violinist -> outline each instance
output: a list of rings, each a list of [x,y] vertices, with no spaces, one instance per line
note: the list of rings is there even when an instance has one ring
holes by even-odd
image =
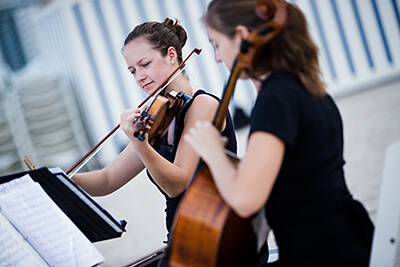
[[[318,49],[310,37],[305,16],[296,5],[280,0],[263,0],[267,2],[283,3],[288,13],[288,18],[285,28],[262,48],[259,68],[258,72],[242,73],[240,78],[252,80],[258,92],[255,104],[251,111],[250,128],[246,154],[237,165],[232,164],[224,151],[226,140],[209,121],[197,121],[194,126],[184,137],[209,167],[216,185],[222,197],[239,216],[247,218],[264,208],[268,223],[274,233],[279,252],[279,259],[264,266],[368,266],[373,230],[373,225],[363,205],[353,198],[346,185],[343,167],[343,133],[341,117],[338,109],[330,95],[326,92],[318,61]],[[209,39],[215,47],[215,57],[217,62],[222,62],[231,70],[242,43],[254,29],[265,22],[255,11],[256,0],[212,0],[203,19],[208,31]]]
[[[186,104],[184,113],[179,110],[163,135],[156,143],[149,142],[148,133],[144,135],[144,141],[134,136],[137,129],[134,121],[141,116],[141,110],[135,107],[122,112],[120,126],[130,141],[126,148],[109,164],[101,170],[76,174],[71,178],[92,196],[102,196],[112,193],[133,179],[145,168],[150,179],[166,198],[166,230],[170,231],[176,208],[182,195],[186,188],[199,160],[198,156],[190,146],[180,138],[182,134],[186,134],[196,121],[200,120],[211,121],[219,103],[217,98],[192,85],[183,72],[175,77],[165,90],[165,94],[172,90],[183,93],[190,99]],[[182,49],[186,42],[187,38],[186,32],[177,20],[167,18],[162,22],[145,22],[135,27],[126,37],[122,50],[128,70],[141,89],[150,94],[159,87],[182,62]],[[226,148],[236,154],[236,138],[231,118],[228,113],[222,133],[229,140]]]

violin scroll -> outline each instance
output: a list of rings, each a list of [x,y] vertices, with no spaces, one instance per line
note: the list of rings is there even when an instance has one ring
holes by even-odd
[[[146,105],[142,111],[140,117],[135,118],[134,120],[134,124],[138,130],[134,132],[133,136],[137,138],[141,141],[144,141],[145,137],[144,133],[148,133],[151,128],[149,124],[150,118],[151,118],[151,114],[148,113],[149,108]]]

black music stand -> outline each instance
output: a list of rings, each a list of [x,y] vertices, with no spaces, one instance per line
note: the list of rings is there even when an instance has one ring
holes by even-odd
[[[44,167],[39,169],[7,175],[0,177],[0,184],[16,179],[25,175],[29,174],[33,180],[39,183],[43,189],[55,203],[70,219],[91,242],[95,242],[120,237],[125,230],[126,222],[125,220],[118,222],[89,195],[76,184],[61,171],[52,173],[49,169]]]

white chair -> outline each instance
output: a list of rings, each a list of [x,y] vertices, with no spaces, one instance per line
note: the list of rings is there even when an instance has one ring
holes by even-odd
[[[388,147],[386,152],[380,194],[379,203],[372,246],[370,263],[370,267],[389,267],[400,266],[399,261],[399,254],[400,250],[399,241],[400,217],[400,141],[397,141]]]

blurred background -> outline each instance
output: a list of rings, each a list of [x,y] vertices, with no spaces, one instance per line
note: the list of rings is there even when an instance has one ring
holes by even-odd
[[[178,18],[188,33],[188,41],[184,49],[184,57],[195,48],[203,49],[200,55],[187,69],[189,79],[199,87],[220,96],[228,75],[223,65],[215,63],[213,50],[200,19],[210,0],[5,0],[0,1],[0,176],[28,169],[21,160],[25,154],[39,167],[60,167],[66,171],[119,123],[119,116],[124,109],[138,105],[145,97],[127,70],[120,51],[125,37],[138,23],[151,20],[162,21],[165,17]],[[354,196],[365,205],[373,220],[376,216],[385,149],[400,138],[400,0],[297,0],[292,2],[298,5],[306,15],[312,36],[320,49],[321,65],[329,93],[335,98],[343,117],[345,136],[345,167],[347,182]],[[95,199],[114,216],[128,221],[127,232],[120,238],[94,244],[106,258],[104,266],[123,266],[161,247],[165,238],[163,198],[142,173],[126,186],[109,196]],[[247,120],[256,93],[249,83],[240,81],[230,106],[237,128],[240,156],[244,154],[248,129]],[[126,146],[127,140],[122,133],[117,133],[81,171],[94,170],[105,166]]]

